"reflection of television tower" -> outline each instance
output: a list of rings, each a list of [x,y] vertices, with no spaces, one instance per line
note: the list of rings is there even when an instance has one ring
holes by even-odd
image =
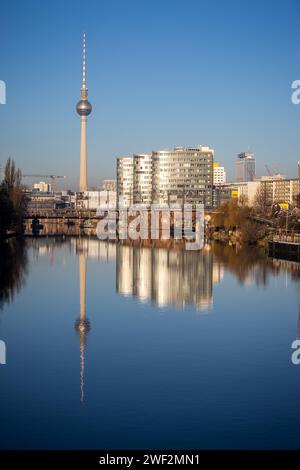
[[[86,87],[86,37],[84,32],[83,37],[83,55],[82,78],[82,83],[80,99],[76,106],[77,113],[81,116],[81,138],[80,161],[80,192],[87,191],[88,187],[87,180],[87,147],[86,136],[87,116],[92,112],[92,107],[88,99],[88,91]]]
[[[76,321],[75,325],[75,329],[79,335],[80,355],[81,360],[80,369],[80,378],[81,400],[83,403],[84,399],[84,374],[85,358],[86,336],[90,329],[90,324],[86,317],[86,257],[84,253],[80,253],[79,256],[80,278],[80,318]]]

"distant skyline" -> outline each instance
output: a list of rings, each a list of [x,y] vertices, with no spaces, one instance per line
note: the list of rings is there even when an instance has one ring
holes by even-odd
[[[300,158],[299,138],[300,126],[300,107],[291,103],[292,82],[300,78],[300,4],[299,0],[272,0],[244,2],[235,0],[208,2],[199,0],[99,1],[88,0],[83,3],[76,0],[50,1],[29,0],[24,2],[15,0],[1,4],[1,57],[0,80],[6,81],[7,103],[0,106],[0,165],[11,155],[24,173],[66,174],[65,187],[77,189],[79,177],[80,123],[75,108],[80,95],[82,32],[87,33],[87,84],[94,111],[88,121],[88,164],[89,186],[97,186],[103,179],[115,178],[116,157],[176,146],[206,145],[214,148],[216,160],[226,168],[228,181],[234,178],[234,166],[237,154],[249,150],[255,154],[258,174],[266,174],[265,164],[291,176],[297,177],[297,162]]]

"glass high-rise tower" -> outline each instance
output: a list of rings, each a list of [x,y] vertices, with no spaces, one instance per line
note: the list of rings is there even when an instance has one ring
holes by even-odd
[[[253,153],[245,152],[238,154],[237,159],[235,164],[236,176],[236,180],[237,182],[241,182],[254,181],[255,176],[256,172],[256,161]]]

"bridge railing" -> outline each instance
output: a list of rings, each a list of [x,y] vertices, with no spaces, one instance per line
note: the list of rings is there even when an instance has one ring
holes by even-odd
[[[28,218],[36,218],[34,217],[43,218],[92,218],[96,217],[96,211],[88,210],[60,210],[38,209],[36,210],[32,209],[28,210],[25,217]]]

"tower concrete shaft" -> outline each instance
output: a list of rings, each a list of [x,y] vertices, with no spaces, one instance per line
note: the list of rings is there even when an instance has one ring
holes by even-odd
[[[87,142],[86,137],[87,121],[87,117],[82,115],[81,118],[81,137],[80,158],[80,179],[79,186],[80,192],[84,192],[87,191],[88,187],[87,178]]]

